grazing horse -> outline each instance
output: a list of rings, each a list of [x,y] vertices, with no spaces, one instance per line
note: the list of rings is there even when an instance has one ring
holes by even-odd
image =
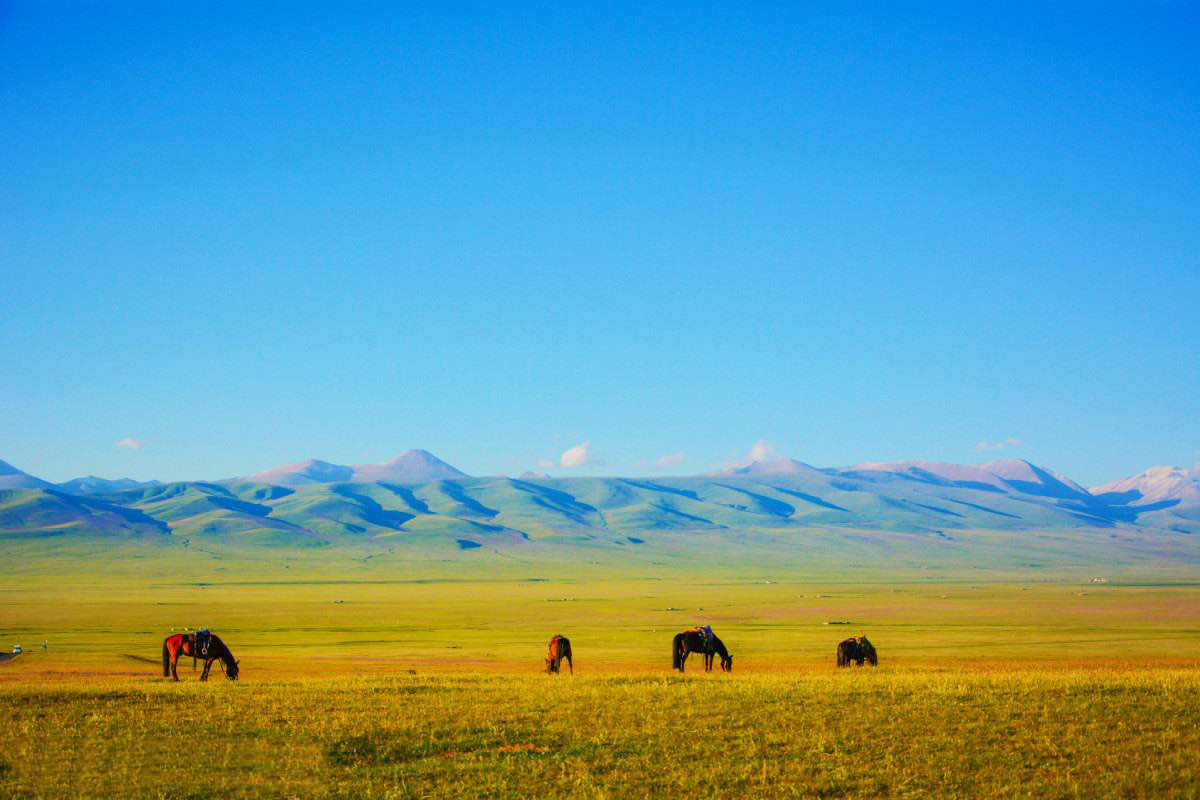
[[[163,675],[178,681],[177,664],[180,655],[193,657],[205,659],[200,681],[206,681],[213,662],[219,660],[228,679],[237,681],[239,670],[239,662],[235,660],[230,650],[220,638],[206,630],[194,633],[175,634],[164,639],[162,653]]]
[[[559,674],[561,662],[564,658],[567,660],[571,674],[573,675],[572,651],[570,642],[566,637],[559,635],[554,635],[549,643],[549,655],[546,660],[546,668],[547,674]]]
[[[688,630],[675,635],[672,647],[673,667],[683,673],[686,659],[691,652],[703,653],[705,661],[705,671],[711,671],[715,655],[719,655],[721,659],[720,667],[722,671],[732,672],[733,666],[733,658],[721,640],[714,634],[705,635],[699,628]]]
[[[837,667],[846,667],[853,663],[861,667],[865,661],[876,667],[878,663],[877,655],[874,647],[865,636],[857,636],[841,641],[837,647]]]

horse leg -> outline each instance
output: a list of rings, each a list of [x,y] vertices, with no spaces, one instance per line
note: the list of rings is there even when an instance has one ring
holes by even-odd
[[[176,650],[170,653],[170,673],[173,681],[178,682],[179,680],[177,673],[177,664],[180,654],[178,650]]]
[[[568,652],[566,655],[567,662],[568,660],[570,674],[573,675],[573,663],[572,658],[570,653]]]
[[[212,661],[206,658],[203,670],[201,674],[200,679],[202,682],[208,679],[209,672],[211,667]]]

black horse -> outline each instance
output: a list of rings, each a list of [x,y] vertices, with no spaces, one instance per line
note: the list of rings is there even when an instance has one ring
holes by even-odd
[[[706,672],[712,670],[714,656],[719,655],[721,659],[720,670],[731,672],[733,668],[733,658],[721,640],[713,634],[707,636],[698,629],[691,629],[675,635],[672,647],[673,667],[683,673],[686,659],[690,653],[696,652],[704,655]]]
[[[865,636],[858,636],[841,641],[837,647],[837,667],[846,667],[853,663],[861,667],[866,662],[873,666],[877,666],[878,662],[876,650]]]

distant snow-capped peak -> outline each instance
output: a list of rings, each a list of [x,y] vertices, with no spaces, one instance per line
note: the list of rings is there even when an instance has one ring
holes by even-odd
[[[1157,502],[1167,500],[1195,500],[1200,503],[1200,469],[1189,470],[1180,466],[1163,465],[1152,467],[1133,476],[1115,481],[1092,489],[1093,493],[1099,495],[1114,493],[1139,492],[1138,502]]]

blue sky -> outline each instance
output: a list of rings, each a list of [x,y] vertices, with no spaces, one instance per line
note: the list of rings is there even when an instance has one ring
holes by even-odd
[[[1180,3],[1131,8],[1065,5],[980,10],[927,5],[906,14],[874,3],[835,8],[691,6],[652,12],[639,5],[568,11],[533,7],[426,9],[357,5],[350,11],[282,4],[241,11],[199,4],[90,7],[17,2],[0,5],[0,340],[0,458],[54,481],[88,473],[166,479],[228,477],[314,456],[339,463],[377,462],[422,446],[472,474],[515,474],[549,461],[555,474],[692,473],[744,458],[753,446],[823,466],[906,458],[974,463],[997,457],[1026,457],[1093,485],[1158,464],[1200,461],[1200,225],[1200,68],[1194,43],[1200,17]],[[563,467],[563,453],[587,441],[586,455]]]

